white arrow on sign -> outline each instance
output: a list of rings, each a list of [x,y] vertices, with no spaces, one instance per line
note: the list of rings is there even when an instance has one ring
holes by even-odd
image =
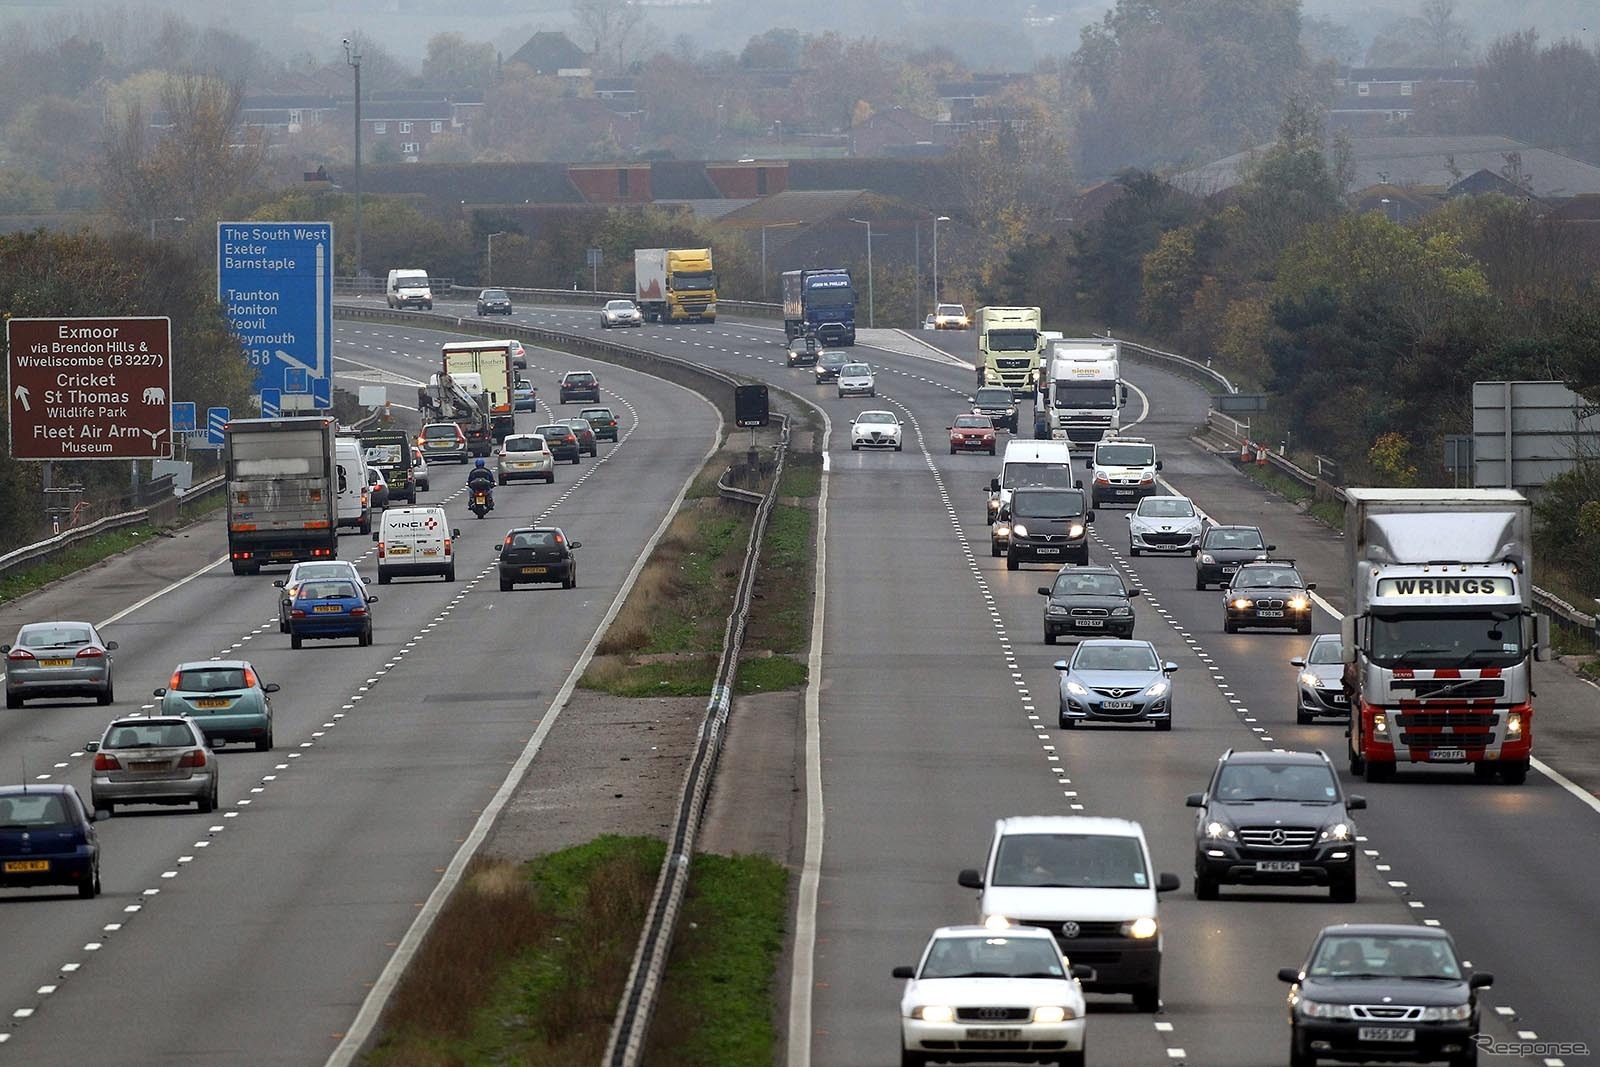
[[[29,403],[29,390],[24,386],[20,385],[16,387],[14,394],[16,398],[22,405],[25,412],[31,411],[31,406]]]

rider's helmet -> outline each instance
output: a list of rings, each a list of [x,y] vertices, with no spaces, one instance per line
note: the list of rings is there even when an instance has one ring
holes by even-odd
[[[486,465],[486,461],[482,456],[475,459],[474,467],[479,468],[484,468]]]

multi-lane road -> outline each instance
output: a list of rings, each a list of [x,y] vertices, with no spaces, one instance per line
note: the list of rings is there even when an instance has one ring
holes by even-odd
[[[790,1043],[819,1065],[889,1064],[897,1057],[895,964],[913,962],[931,927],[973,917],[974,894],[955,885],[957,869],[977,864],[997,816],[1081,812],[1140,820],[1159,868],[1180,874],[1185,889],[1164,899],[1164,1011],[1140,1015],[1121,998],[1091,997],[1090,1059],[1109,1064],[1267,1065],[1288,1059],[1280,966],[1296,964],[1319,926],[1340,920],[1440,922],[1476,967],[1497,974],[1488,1012],[1496,1037],[1600,1043],[1584,993],[1600,934],[1591,918],[1600,810],[1540,773],[1515,790],[1437,773],[1347,789],[1367,796],[1359,902],[1337,906],[1315,890],[1228,890],[1214,903],[1192,898],[1192,813],[1182,805],[1228,746],[1343,749],[1340,727],[1294,725],[1292,657],[1306,639],[1272,634],[1222,635],[1220,593],[1194,591],[1188,557],[1128,559],[1121,511],[1098,512],[1093,560],[1116,565],[1143,587],[1137,632],[1179,665],[1174,731],[1055,728],[1056,658],[1040,634],[1042,567],[1009,572],[988,555],[983,502],[994,459],[946,455],[945,426],[967,404],[972,372],[944,361],[857,347],[879,370],[879,398],[841,401],[806,370],[783,367],[781,329],[728,320],[705,326],[645,326],[614,338],[782,385],[813,401],[832,418],[819,735],[822,829],[814,952],[802,952],[803,991]],[[496,620],[540,594],[499,594],[482,585],[399,584],[385,589],[378,646],[290,652],[271,624],[271,588],[213,568],[113,624],[122,692],[148,690],[180,659],[251,650],[267,677],[280,680],[278,753],[226,753],[222,816],[144,814],[103,824],[107,895],[95,902],[0,899],[0,943],[19,946],[0,982],[0,1011],[38,1009],[14,1023],[0,1057],[45,1064],[77,1057],[87,1034],[116,1032],[121,1062],[317,1063],[331,1048],[454,849],[589,638],[630,565],[715,432],[715,413],[677,388],[610,367],[602,377],[631,406],[630,437],[568,497],[564,466],[553,493],[526,486],[503,498],[532,515],[561,499],[550,519],[583,530],[585,587],[561,603],[577,616],[529,646]],[[1219,521],[1258,522],[1338,610],[1342,583],[1336,539],[1188,442],[1207,405],[1201,388],[1157,369],[1131,367],[1132,413],[1160,451],[1166,479]],[[105,721],[99,709],[65,706],[9,715],[0,728],[0,760],[17,755],[86,787],[80,747]],[[432,368],[440,334],[403,325],[340,323],[337,369],[414,383]],[[204,559],[107,588],[87,577],[26,605],[29,616],[106,618]],[[910,431],[903,453],[852,453],[839,432],[855,411],[895,409]],[[592,309],[519,309],[513,321],[601,333]],[[501,523],[463,524],[463,551],[486,567]],[[513,687],[491,668],[527,656],[533,665]],[[971,334],[920,335],[967,358]],[[571,357],[536,354],[545,371],[581,365]],[[1577,699],[1569,685],[1541,687],[1541,699]],[[1336,629],[1334,615],[1319,609],[1318,630]]]

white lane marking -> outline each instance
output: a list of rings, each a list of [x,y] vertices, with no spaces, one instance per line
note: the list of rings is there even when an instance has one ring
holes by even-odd
[[[820,405],[810,405],[823,416],[824,432],[821,444],[822,472],[819,485],[815,588],[811,626],[805,709],[806,842],[796,905],[793,962],[791,970],[787,1062],[790,1067],[809,1067],[811,1054],[813,992],[815,968],[816,916],[824,835],[820,742],[820,694],[822,678],[822,653],[825,613],[827,502],[829,475],[828,451],[832,432],[831,420]]]

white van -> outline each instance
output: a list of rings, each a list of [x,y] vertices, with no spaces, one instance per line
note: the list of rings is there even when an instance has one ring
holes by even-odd
[[[1100,507],[1108,503],[1127,503],[1136,507],[1139,501],[1158,492],[1157,472],[1163,469],[1153,444],[1142,437],[1106,437],[1095,444],[1093,452],[1091,494],[1093,507]]]
[[[339,527],[354,526],[363,534],[372,533],[371,511],[368,468],[364,458],[364,446],[357,437],[336,437],[335,453],[338,487],[338,523]]]
[[[964,887],[979,890],[978,921],[994,929],[1011,925],[1040,927],[1050,930],[1071,962],[1092,967],[1093,975],[1082,980],[1084,990],[1132,994],[1137,1011],[1159,1011],[1162,935],[1158,918],[1158,894],[1179,889],[1179,879],[1173,873],[1154,874],[1141,825],[1125,819],[1078,816],[1035,816],[997,819],[985,868],[962,870],[957,881]]]
[[[431,310],[433,306],[430,278],[426,269],[393,269],[388,272],[386,295],[387,306],[391,309],[413,307]]]
[[[987,520],[992,526],[1001,507],[1010,502],[1012,490],[1018,486],[1038,486],[1054,488],[1082,488],[1080,473],[1074,466],[1073,454],[1067,441],[1029,440],[1012,440],[1007,443],[1002,457],[1001,474],[990,481]]]
[[[372,535],[378,544],[378,584],[388,584],[394,576],[437,574],[450,583],[456,579],[453,544],[460,530],[450,528],[444,508],[437,506],[411,506],[388,509],[382,514],[378,530]]]

